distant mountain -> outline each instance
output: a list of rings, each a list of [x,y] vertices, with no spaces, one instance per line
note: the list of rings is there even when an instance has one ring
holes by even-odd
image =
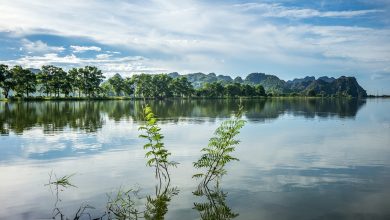
[[[205,74],[200,72],[196,73],[192,73],[185,75],[195,88],[200,88],[206,83],[219,82],[224,85],[231,83],[241,83],[253,85],[257,85],[259,84],[263,86],[267,93],[279,94],[286,93],[295,93],[305,95],[342,95],[356,97],[363,97],[368,96],[366,92],[358,83],[354,77],[347,77],[343,76],[336,79],[332,77],[322,76],[317,79],[313,76],[308,76],[304,78],[299,78],[292,80],[285,81],[274,75],[270,75],[263,73],[251,73],[244,79],[237,77],[233,80],[230,76],[218,75],[218,76],[214,73]],[[183,76],[176,72],[175,72],[168,75],[175,78]]]
[[[286,82],[285,81],[280,79],[276,76],[272,75],[268,75],[264,73],[251,73],[245,78],[244,83],[246,83],[251,85],[255,85],[259,84],[263,86],[265,90],[269,93],[283,93]]]
[[[305,90],[311,83],[315,81],[315,77],[312,76],[312,77],[307,76],[307,77],[300,79],[295,79],[291,81],[292,80],[287,81],[286,84],[287,90],[289,90],[293,92],[299,92]]]
[[[205,83],[220,82],[223,84],[227,84],[233,82],[233,80],[230,76],[218,75],[218,76],[214,73],[205,74],[203,73],[197,72],[199,73],[194,73],[186,74],[185,76],[187,77],[188,81],[192,83],[192,85],[196,88],[200,88]],[[169,73],[168,75],[174,78],[176,78],[180,76],[177,72],[172,72],[174,73]]]
[[[28,68],[28,71],[29,69],[32,73],[36,74],[42,71],[39,69],[32,68]]]
[[[358,84],[357,80],[353,77],[348,77],[342,76],[337,79],[335,79],[329,82],[319,79],[312,82],[303,92],[304,93],[314,92],[315,94],[334,95],[349,95],[353,97],[366,97],[367,95],[366,91]]]

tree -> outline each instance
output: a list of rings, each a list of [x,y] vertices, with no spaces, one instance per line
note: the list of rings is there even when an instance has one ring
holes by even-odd
[[[152,76],[147,74],[141,74],[139,75],[135,75],[132,77],[134,82],[136,86],[135,93],[138,97],[149,98],[152,96]]]
[[[93,96],[97,93],[98,93],[100,87],[99,86],[105,77],[104,77],[102,72],[96,67],[90,66],[86,66],[83,68],[78,69],[79,76],[81,81],[80,86],[81,91],[89,97]]]
[[[171,97],[172,96],[172,92],[169,88],[169,86],[172,80],[172,78],[165,74],[157,74],[152,77],[152,96],[156,98],[162,99],[167,97]]]
[[[62,92],[65,96],[66,97],[70,96],[69,95],[73,90],[73,80],[71,76],[67,73],[65,73],[65,75],[63,79],[61,81],[60,88],[61,94]]]
[[[219,97],[223,96],[224,92],[224,88],[222,84],[219,82],[213,82],[211,83],[205,83],[202,88],[200,94],[201,92],[201,95],[212,98]]]
[[[266,94],[265,95],[265,90],[263,86],[261,85],[256,85],[255,87],[256,95],[261,96],[265,96]]]
[[[245,84],[241,86],[241,94],[244,96],[251,97],[256,95],[256,92],[255,87],[248,84]]]
[[[8,69],[10,68],[6,65],[1,64],[0,67],[0,87],[1,87],[3,91],[2,92],[5,98],[8,98],[9,94],[9,91],[14,89],[16,83],[13,76],[13,72]]]
[[[32,93],[36,91],[36,75],[29,70],[28,69],[24,69],[20,66],[15,66],[10,70],[13,72],[13,76],[15,80],[15,85],[14,89],[17,94],[18,95],[22,97],[23,97],[24,93],[28,97],[30,93]]]
[[[123,79],[117,72],[113,77],[109,78],[108,81],[112,86],[112,87],[114,90],[117,96],[120,96],[122,91],[123,91],[125,84]]]
[[[1,84],[5,79],[5,75],[6,73],[4,72],[8,71],[8,66],[3,64],[0,64],[0,86]]]
[[[241,93],[241,85],[238,83],[234,83],[230,84],[227,84],[225,87],[225,89],[227,96],[232,97],[239,96]]]
[[[81,90],[82,84],[81,73],[78,68],[73,68],[68,71],[68,75],[71,83],[72,92],[75,94],[77,89],[78,95],[80,97],[81,97],[81,93],[82,89]]]
[[[179,77],[171,80],[171,82],[169,86],[169,88],[173,93],[173,95],[180,97],[186,97],[191,96],[191,95],[194,91],[192,84],[190,83],[186,77]]]
[[[127,76],[124,80],[124,85],[123,90],[125,94],[125,95],[130,96],[133,94],[134,94],[134,82],[132,78],[128,77]]]
[[[42,68],[41,72],[39,73],[37,77],[40,84],[42,84],[41,89],[42,92],[46,93],[46,96],[49,96],[49,94],[54,93],[56,97],[60,97],[60,91],[64,91],[64,93],[69,94],[71,89],[68,87],[71,87],[70,83],[67,78],[67,73],[61,68],[51,65],[43,65]]]

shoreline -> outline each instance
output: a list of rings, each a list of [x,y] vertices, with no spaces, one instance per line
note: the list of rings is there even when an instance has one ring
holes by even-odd
[[[39,97],[17,98],[0,98],[0,102],[19,102],[42,101],[100,101],[131,100],[135,101],[150,100],[160,101],[179,100],[236,100],[243,99],[247,100],[264,99],[367,99],[386,98],[390,98],[387,94],[383,96],[378,96],[356,97],[334,96],[333,97],[301,96],[264,96],[242,97],[172,97],[160,99],[156,98],[151,98],[129,97]]]

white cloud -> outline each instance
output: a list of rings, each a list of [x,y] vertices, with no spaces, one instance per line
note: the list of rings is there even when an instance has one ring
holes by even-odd
[[[57,52],[61,52],[65,50],[65,48],[63,47],[50,46],[43,42],[39,40],[37,41],[30,41],[26,39],[22,39],[21,44],[20,51],[25,51],[28,53],[40,53]]]
[[[11,66],[16,65],[20,65],[25,67],[34,68],[40,68],[44,65],[55,65],[64,67],[65,69],[69,69],[75,67],[81,67],[85,66],[90,65],[96,66],[109,76],[115,73],[120,73],[124,76],[128,76],[135,73],[150,73],[163,72],[167,70],[157,67],[153,62],[143,57],[139,56],[132,56],[120,57],[112,58],[111,56],[99,59],[89,58],[82,58],[78,57],[74,54],[69,55],[65,56],[60,56],[54,53],[49,53],[41,56],[25,56],[18,59],[12,60],[8,60],[0,61],[0,63],[4,63]]]
[[[21,36],[37,33],[60,35],[64,37],[84,37],[96,42],[100,45],[109,45],[134,54],[142,54],[150,59],[146,62],[142,61],[142,65],[153,64],[150,69],[159,69],[167,71],[192,72],[196,71],[213,72],[228,74],[246,74],[250,71],[263,71],[291,78],[313,73],[326,74],[331,72],[338,74],[365,74],[382,73],[389,69],[390,45],[390,29],[378,27],[359,27],[359,23],[354,23],[352,19],[357,16],[374,15],[383,15],[385,8],[365,10],[325,11],[308,8],[287,7],[280,4],[265,4],[257,3],[251,4],[231,5],[225,2],[213,3],[189,0],[150,0],[133,2],[121,1],[110,2],[98,1],[79,1],[73,0],[58,2],[54,5],[48,0],[27,1],[21,0],[4,0],[0,9],[0,31],[10,31]],[[350,25],[336,26],[323,24],[319,25],[310,24],[301,19],[311,17],[321,18],[326,17],[351,19]],[[274,17],[294,18],[291,22],[279,23]],[[74,53],[84,51],[85,46],[73,46]],[[113,59],[100,54],[96,59]],[[103,51],[97,46],[94,51]]]
[[[99,59],[107,59],[112,56],[114,55],[111,54],[100,54],[96,55],[96,58]]]
[[[300,18],[323,17],[351,18],[357,16],[361,16],[374,13],[383,12],[383,10],[369,9],[371,10],[359,10],[337,11],[321,11],[314,9],[305,8],[289,7],[282,6],[281,4],[276,3],[272,4],[262,3],[246,3],[242,4],[236,4],[235,7],[245,10],[254,10],[258,12],[260,16],[269,17],[277,17]]]
[[[74,54],[75,53],[81,53],[87,51],[97,51],[97,52],[101,51],[101,48],[96,46],[79,46],[71,45],[70,48],[73,49]]]

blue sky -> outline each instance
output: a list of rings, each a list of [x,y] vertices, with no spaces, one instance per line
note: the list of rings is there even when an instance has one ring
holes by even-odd
[[[307,76],[321,76],[325,75],[337,77],[344,75],[357,77],[358,81],[370,94],[383,93],[390,94],[390,0],[336,0],[318,1],[286,0],[275,1],[263,0],[244,1],[234,0],[201,1],[183,0],[89,1],[70,0],[66,1],[34,0],[2,0],[0,6],[0,63],[37,68],[43,65],[52,64],[66,68],[90,65],[98,66],[109,76],[117,72],[125,76],[143,72],[150,73],[172,72],[176,71],[184,74],[192,72],[213,72],[220,74],[235,76],[245,76],[252,72],[263,72],[276,75],[285,80]]]

